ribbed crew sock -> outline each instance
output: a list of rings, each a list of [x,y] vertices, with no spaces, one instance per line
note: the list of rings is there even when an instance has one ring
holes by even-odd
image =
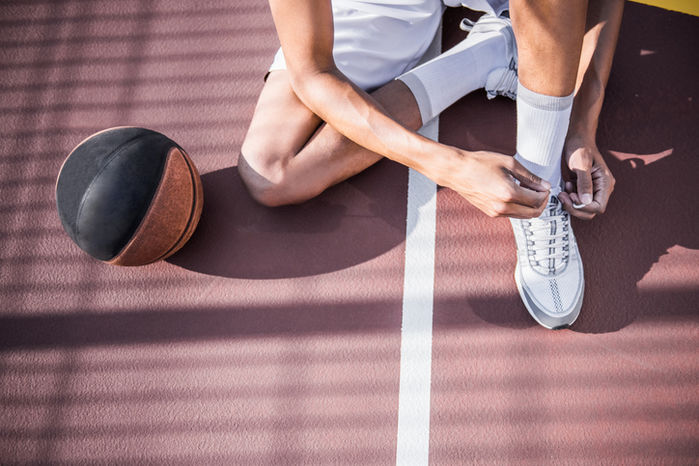
[[[560,97],[541,94],[530,90],[518,82],[517,101],[517,134],[516,147],[517,151],[515,158],[530,171],[540,177],[550,182],[552,187],[559,187],[561,180],[561,157],[568,129],[574,94]]]

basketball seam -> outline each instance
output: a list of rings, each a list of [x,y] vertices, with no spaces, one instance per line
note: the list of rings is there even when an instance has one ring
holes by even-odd
[[[134,144],[143,135],[139,135],[134,137],[115,149],[108,157],[104,165],[95,175],[82,196],[76,217],[76,223],[75,227],[76,233],[76,238],[79,238],[80,232],[79,220],[81,217],[82,211],[88,196],[101,175],[118,155],[127,148]]]
[[[141,230],[149,214],[153,208],[153,202],[160,189],[165,178],[167,170],[168,163],[172,150],[176,148],[174,147],[168,151],[168,155],[166,157],[158,184],[154,191],[153,197],[142,217],[137,227],[134,231],[131,237],[124,245],[110,260],[111,261],[115,260],[133,243],[134,239],[138,237],[138,234]],[[159,259],[147,262],[150,263],[157,261]]]
[[[194,217],[197,198],[197,194],[196,183],[194,177],[194,169],[185,150],[178,146],[177,148],[182,155],[183,158],[188,167],[189,171],[192,189],[192,201],[190,211],[190,215],[186,225],[182,233],[170,248],[163,254],[153,261],[154,262],[161,260],[169,255],[187,233]]]

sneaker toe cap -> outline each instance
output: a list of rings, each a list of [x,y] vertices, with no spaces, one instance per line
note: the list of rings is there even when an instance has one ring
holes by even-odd
[[[534,318],[543,325],[549,328],[561,327],[571,325],[578,316],[582,302],[584,287],[584,281],[581,270],[567,268],[566,272],[555,277],[544,279],[540,276],[532,278],[525,275],[520,278],[522,295],[525,305]]]

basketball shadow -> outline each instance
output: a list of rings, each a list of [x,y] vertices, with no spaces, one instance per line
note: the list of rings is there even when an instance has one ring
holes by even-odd
[[[572,329],[579,332],[596,333],[616,331],[641,318],[664,319],[696,319],[699,296],[699,276],[685,277],[678,283],[677,271],[664,276],[654,269],[652,289],[639,289],[639,283],[670,248],[677,246],[699,250],[699,209],[696,201],[699,197],[696,176],[699,171],[696,130],[699,119],[696,103],[699,86],[699,67],[688,47],[699,40],[699,19],[690,16],[632,3],[627,3],[616,55],[598,131],[598,145],[617,181],[616,187],[606,213],[589,222],[574,220],[573,224],[579,244],[585,269],[586,288],[582,312]],[[514,105],[485,105],[484,99],[470,96],[462,102],[457,123],[443,120],[443,140],[465,147],[498,150],[514,149]],[[535,325],[519,300],[512,275],[515,260],[513,255],[504,266],[508,269],[493,271],[493,279],[511,282],[511,294],[495,298],[465,296],[464,301],[475,315],[455,317],[459,314],[445,303],[445,319],[453,324],[477,318],[499,326],[520,328]],[[482,121],[470,125],[473,113]]]
[[[300,205],[270,208],[257,204],[246,191],[236,167],[222,169],[202,175],[204,190],[204,207],[199,226],[187,245],[167,261],[173,264],[200,273],[235,278],[262,279],[300,277],[335,271],[370,260],[390,250],[404,241],[406,229],[406,203],[407,169],[385,160],[355,177],[330,189],[317,198]]]

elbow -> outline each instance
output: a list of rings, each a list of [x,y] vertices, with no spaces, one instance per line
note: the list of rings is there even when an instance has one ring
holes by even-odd
[[[338,72],[334,65],[326,68],[314,67],[288,68],[290,86],[293,91],[303,104],[313,111],[317,112],[316,103],[323,100],[323,91],[326,87],[328,83],[328,78],[332,79],[336,78]]]

